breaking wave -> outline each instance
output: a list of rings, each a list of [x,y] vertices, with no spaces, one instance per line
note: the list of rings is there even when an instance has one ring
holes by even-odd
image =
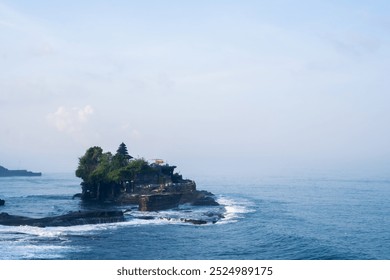
[[[67,254],[82,251],[83,247],[76,247],[72,246],[72,239],[79,238],[94,239],[102,233],[106,233],[118,229],[129,227],[141,227],[151,225],[170,225],[193,226],[211,226],[218,224],[234,223],[244,218],[246,214],[254,211],[254,205],[248,200],[225,196],[221,196],[216,198],[220,206],[201,206],[181,205],[176,209],[154,212],[141,212],[135,209],[125,211],[125,221],[123,222],[63,227],[49,227],[43,228],[27,226],[0,226],[0,234],[2,237],[0,244],[4,252],[0,255],[0,259],[64,259]]]
[[[233,198],[222,196],[217,199],[217,202],[221,205],[223,205],[225,211],[224,216],[224,218],[220,221],[223,223],[227,223],[236,222],[245,217],[246,214],[255,212],[255,205],[252,201],[245,199]]]

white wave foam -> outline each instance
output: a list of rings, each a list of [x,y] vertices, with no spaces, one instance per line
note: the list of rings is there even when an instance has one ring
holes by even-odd
[[[111,224],[102,224],[86,225],[82,225],[63,227],[47,227],[43,228],[31,226],[0,226],[0,234],[16,235],[20,238],[31,238],[35,237],[44,238],[58,238],[65,237],[68,235],[91,235],[100,230],[104,230],[115,227],[115,223]]]
[[[225,218],[219,223],[225,223],[236,222],[240,219],[244,217],[245,214],[255,212],[254,205],[251,201],[243,199],[234,199],[226,197],[219,197],[218,199],[217,197],[217,202],[224,207],[225,211],[224,216]]]
[[[25,226],[15,227],[8,227],[0,226],[0,246],[2,249],[2,254],[0,255],[0,259],[57,259],[61,258],[65,252],[74,251],[77,249],[66,245],[66,239],[59,237],[60,233],[59,232],[55,232],[47,228],[37,228]],[[43,240],[47,240],[47,242],[42,242]],[[50,244],[53,240],[54,244]]]
[[[246,214],[251,213],[255,211],[255,206],[253,202],[245,199],[226,196],[219,196],[216,201],[222,206],[218,207],[200,207],[185,205],[178,209],[155,212],[146,212],[132,211],[125,214],[126,221],[118,223],[93,224],[64,227],[49,227],[43,228],[28,226],[0,226],[0,248],[9,253],[1,255],[1,258],[10,259],[35,259],[44,258],[49,259],[60,258],[65,252],[78,250],[81,248],[66,247],[70,244],[67,243],[72,235],[89,236],[95,235],[102,231],[113,230],[117,228],[129,227],[135,227],[149,225],[185,225],[192,226],[192,223],[186,223],[182,220],[188,219],[201,220],[205,219],[210,222],[206,225],[213,226],[212,220],[221,215],[224,217],[216,223],[223,224],[236,222],[245,217]],[[55,243],[49,244],[52,239]]]
[[[215,212],[215,208],[195,207],[189,207],[185,206],[183,209],[179,209],[154,212],[142,212],[136,211],[125,213],[126,221],[118,223],[93,224],[69,226],[65,227],[47,227],[43,228],[28,226],[0,226],[0,234],[5,233],[15,233],[51,238],[65,236],[71,234],[89,235],[101,231],[118,228],[116,227],[151,225],[182,224],[184,219],[201,219],[205,217],[204,215],[211,211]],[[254,212],[253,203],[248,200],[223,196],[217,198],[217,202],[224,208],[219,211],[224,217],[221,222],[236,221],[248,213]]]
[[[45,238],[66,238],[67,235],[93,235],[100,231],[112,230],[119,227],[149,225],[159,225],[180,223],[181,222],[179,218],[171,217],[165,213],[161,212],[151,212],[146,214],[138,213],[132,217],[126,214],[127,218],[124,222],[113,223],[93,224],[80,225],[61,227],[43,227],[45,228],[30,226],[0,226],[0,235],[16,235],[20,238],[30,238],[34,237]],[[154,217],[152,219],[142,218],[146,216]]]

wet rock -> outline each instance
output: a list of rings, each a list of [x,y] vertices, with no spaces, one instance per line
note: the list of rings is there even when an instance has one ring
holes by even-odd
[[[80,193],[76,193],[78,194],[73,195],[72,199],[79,198],[83,197],[82,196],[82,194]]]
[[[123,193],[117,198],[116,198],[115,202],[119,204],[139,204],[139,200],[140,194],[133,194]]]
[[[152,216],[140,216],[136,218],[138,219],[147,220],[152,220],[156,218]]]
[[[72,212],[63,215],[50,217],[40,218],[32,218],[23,216],[11,215],[7,213],[0,213],[0,224],[8,226],[27,226],[46,227],[65,226],[69,226],[89,224],[111,223],[124,221],[124,216],[122,211],[79,211],[77,212]]]
[[[157,211],[175,208],[178,207],[180,201],[181,195],[182,194],[172,193],[165,193],[163,194],[159,194],[141,195],[139,198],[139,210],[142,211]]]
[[[199,198],[193,201],[192,204],[192,205],[197,206],[219,206],[219,203],[215,201],[214,197],[206,196],[205,197]]]
[[[195,206],[218,206],[219,204],[214,198],[213,194],[207,191],[196,191],[198,190],[186,193],[183,194],[180,202],[181,204],[188,203]]]
[[[203,220],[193,219],[184,219],[183,221],[187,223],[191,223],[196,225],[200,225],[207,224],[207,221]]]
[[[210,214],[204,214],[208,217],[212,219],[210,221],[214,224],[221,220],[221,219],[225,218],[224,215],[217,213],[214,213]]]
[[[146,192],[145,189],[143,194],[129,194],[125,193],[120,196],[116,199],[116,203],[121,204],[138,204],[138,209],[141,211],[157,211],[169,209],[178,207],[179,204],[185,204],[187,203],[196,206],[217,206],[219,205],[214,198],[214,196],[211,192],[194,190],[187,192],[171,192],[171,189],[160,192]]]

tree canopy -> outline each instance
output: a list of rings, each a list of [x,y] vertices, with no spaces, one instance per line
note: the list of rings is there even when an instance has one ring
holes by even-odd
[[[150,167],[144,158],[134,159],[129,155],[125,144],[121,143],[115,155],[114,156],[109,152],[104,153],[101,147],[96,146],[89,148],[83,156],[79,160],[79,164],[75,174],[84,181],[82,183],[83,190],[82,197],[89,199],[103,200],[118,193],[125,183],[125,182],[133,180],[137,174],[147,171]]]
[[[116,153],[113,158],[113,166],[117,169],[124,167],[128,165],[130,161],[133,157],[128,154],[127,146],[122,142],[119,146]]]
[[[117,150],[117,155],[121,155],[128,159],[134,158],[128,154],[127,146],[122,142],[119,146],[119,148]]]

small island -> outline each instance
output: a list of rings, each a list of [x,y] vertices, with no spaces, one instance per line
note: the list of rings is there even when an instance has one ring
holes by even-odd
[[[77,210],[61,215],[36,218],[9,214],[5,212],[0,213],[0,225],[13,226],[25,226],[48,227],[121,222],[125,221],[125,213],[133,210],[128,208],[122,211],[117,208],[129,205],[138,205],[138,211],[157,211],[175,208],[182,204],[188,204],[194,206],[219,206],[213,194],[207,191],[198,191],[194,181],[184,178],[173,170],[177,167],[166,164],[163,160],[157,159],[152,163],[148,163],[144,158],[135,159],[129,155],[125,144],[121,143],[115,154],[108,152],[103,152],[102,148],[96,146],[89,148],[80,159],[75,175],[82,179],[81,186],[82,192],[72,197],[80,197],[81,203],[92,204],[94,210]],[[180,221],[197,225],[216,222],[224,216],[220,212],[207,211],[205,218],[197,219],[182,217]],[[132,218],[151,219],[151,216],[136,216]],[[104,205],[104,210],[96,210],[95,206]],[[4,205],[5,201],[0,199],[0,205]]]
[[[80,158],[78,167],[76,171],[76,176],[82,179],[82,193],[79,195],[83,201],[108,202],[124,204],[138,204],[139,211],[158,211],[177,207],[180,204],[188,203],[192,205],[214,206],[219,205],[215,200],[212,193],[205,191],[197,191],[195,182],[187,179],[183,179],[182,175],[174,172],[176,166],[166,165],[162,159],[156,159],[151,165],[143,158],[135,159],[129,155],[125,144],[122,142],[114,155],[110,152],[103,153],[102,148],[96,146],[90,148],[86,151],[85,155]]]
[[[0,166],[0,177],[8,177],[25,176],[30,176],[28,177],[35,176],[40,176],[43,174],[40,172],[33,172],[25,170],[10,170],[2,166]]]

